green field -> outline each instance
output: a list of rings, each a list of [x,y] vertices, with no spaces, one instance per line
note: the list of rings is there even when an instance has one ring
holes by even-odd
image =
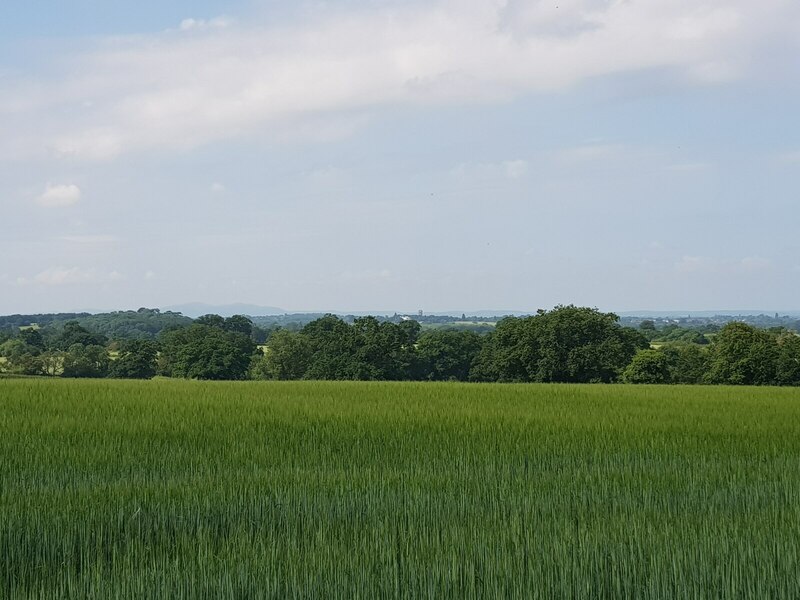
[[[74,381],[0,380],[0,598],[458,598],[481,597],[566,598],[800,598],[800,390],[767,388],[351,383],[241,383]]]

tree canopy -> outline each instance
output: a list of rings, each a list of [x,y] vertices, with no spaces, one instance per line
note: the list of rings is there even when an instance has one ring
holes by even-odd
[[[168,331],[161,335],[161,354],[159,358],[159,371],[165,375],[182,378],[216,380],[247,380],[252,359],[258,348],[250,337],[242,333],[228,330],[224,327],[226,321],[220,317],[221,321],[207,319],[189,326]]]
[[[11,375],[85,377],[150,378],[156,374],[193,379],[296,379],[599,383],[619,381],[631,383],[762,385],[800,385],[800,335],[783,327],[759,328],[739,321],[703,333],[671,323],[659,328],[650,320],[635,323],[636,329],[622,326],[616,314],[568,304],[527,317],[504,317],[486,332],[429,323],[424,330],[419,322],[403,317],[384,318],[324,315],[302,325],[289,321],[268,331],[256,327],[248,316],[205,315],[194,321],[152,308],[104,315],[119,323],[170,323],[155,341],[146,335],[111,339],[83,324],[84,316],[64,322],[53,321],[43,327],[33,323],[0,330],[0,372]],[[28,317],[14,316],[13,321],[30,321]],[[648,338],[660,337],[651,347]],[[262,351],[255,343],[267,341]]]
[[[550,311],[539,311],[537,315],[524,318],[510,317],[499,322],[495,332],[486,343],[477,359],[472,375],[473,379],[484,381],[535,382],[570,382],[575,383],[608,382],[615,380],[629,363],[637,351],[649,347],[646,340],[637,330],[621,327],[615,314],[601,312],[595,309],[570,306],[558,306]]]

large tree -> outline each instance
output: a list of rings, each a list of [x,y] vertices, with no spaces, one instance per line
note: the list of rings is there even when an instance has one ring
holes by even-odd
[[[308,369],[311,353],[311,348],[307,337],[299,333],[281,329],[274,332],[271,336],[263,357],[256,360],[253,366],[252,376],[256,379],[294,380],[304,379]]]
[[[110,363],[109,376],[114,378],[133,379],[150,379],[156,374],[157,366],[158,344],[150,340],[134,339],[125,342],[121,345],[118,358]]]
[[[357,379],[392,380],[406,380],[411,378],[415,360],[414,344],[420,327],[409,326],[412,322],[397,324],[387,321],[381,322],[374,317],[364,317],[355,320],[352,326],[356,348],[355,357],[358,364]]]
[[[708,378],[710,382],[735,385],[768,385],[777,383],[777,374],[779,351],[775,338],[767,332],[740,322],[733,322],[725,325],[715,337],[709,364]]]
[[[776,368],[776,376],[777,382],[781,385],[790,385],[795,386],[800,385],[800,337],[793,332],[786,332],[777,339],[779,351]]]
[[[108,340],[103,335],[92,333],[83,327],[76,321],[70,321],[64,324],[63,328],[54,340],[54,345],[56,349],[63,350],[68,350],[75,345],[88,346],[104,346]]]
[[[666,382],[678,384],[698,384],[706,382],[709,358],[709,352],[707,347],[692,343],[667,344],[658,350],[666,357],[669,374]]]
[[[104,346],[96,345],[84,345],[77,343],[71,346],[63,356],[63,376],[74,378],[101,378],[107,376],[109,365],[109,358],[107,350]]]
[[[331,380],[350,380],[364,378],[365,371],[356,356],[357,346],[357,337],[352,327],[334,315],[329,314],[309,323],[299,333],[307,338],[310,350],[309,365],[304,376],[308,379]]]
[[[456,380],[464,382],[468,379],[471,367],[481,349],[484,338],[476,333],[469,331],[445,330],[434,330],[422,334],[419,338],[417,345],[417,350],[419,359],[418,378],[427,380],[438,381]]]
[[[668,361],[666,355],[659,350],[651,349],[645,349],[639,351],[633,358],[631,362],[624,370],[622,374],[622,381],[635,384],[657,384],[668,383],[670,375]]]
[[[351,325],[334,315],[329,314],[310,322],[298,334],[282,330],[275,332],[270,338],[263,358],[254,365],[253,375],[258,378],[281,379],[361,380],[404,380],[412,378],[416,362],[415,346],[420,326],[415,322],[392,323],[371,317],[357,318]]]
[[[541,310],[534,316],[520,319],[510,318],[501,321],[476,361],[471,377],[480,380],[507,381],[564,382],[584,383],[593,382],[607,382],[615,380],[629,363],[637,351],[648,347],[647,341],[641,333],[633,329],[621,327],[615,314],[601,312],[595,309],[569,305],[557,307],[550,311]]]
[[[247,336],[241,333],[227,331],[219,326],[200,324],[194,324],[188,327],[168,331],[162,334],[161,343],[160,370],[162,374],[177,377],[193,379],[224,380],[239,380],[247,378],[251,362],[257,350],[255,343]]]

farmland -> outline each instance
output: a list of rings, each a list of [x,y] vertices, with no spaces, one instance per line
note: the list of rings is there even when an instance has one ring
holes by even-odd
[[[713,598],[797,598],[800,590],[800,390],[789,388],[585,385],[530,385],[312,382],[80,381],[29,379],[0,381],[0,598],[348,597]]]

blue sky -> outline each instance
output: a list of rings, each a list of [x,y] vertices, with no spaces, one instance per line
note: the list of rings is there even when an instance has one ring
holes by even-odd
[[[294,310],[376,311],[513,309],[532,310],[570,302],[614,310],[800,310],[800,242],[796,233],[800,179],[800,6],[796,2],[727,0],[579,0],[558,3],[530,0],[355,1],[296,3],[257,0],[155,3],[80,1],[4,2],[0,18],[0,313],[131,308],[192,302],[262,304]]]

